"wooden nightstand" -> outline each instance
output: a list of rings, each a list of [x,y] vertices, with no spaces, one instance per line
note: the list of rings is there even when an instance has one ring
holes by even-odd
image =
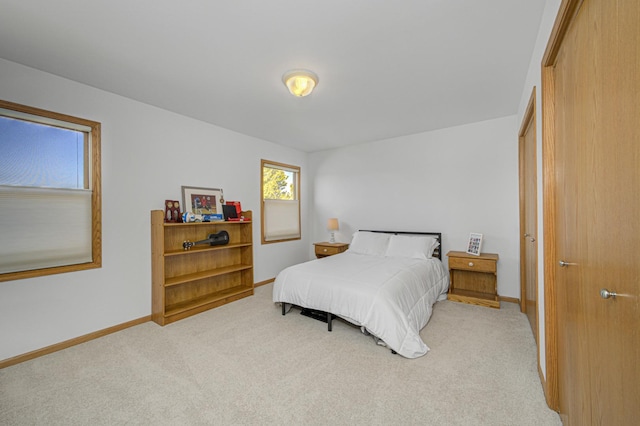
[[[450,286],[448,294],[448,300],[495,308],[500,308],[497,292],[497,268],[498,254],[487,253],[483,253],[479,256],[470,255],[464,252],[456,251],[451,251],[447,253],[450,273]]]
[[[321,258],[341,253],[347,250],[350,244],[335,242],[337,243],[323,242],[319,242],[314,244],[315,248],[315,253],[317,258]]]

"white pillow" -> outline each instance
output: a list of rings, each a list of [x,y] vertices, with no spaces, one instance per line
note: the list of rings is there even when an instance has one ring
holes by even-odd
[[[386,257],[398,257],[424,259],[430,259],[435,249],[439,244],[435,238],[427,236],[416,236],[392,235],[390,239],[386,253]]]
[[[377,256],[383,257],[385,255],[390,237],[390,234],[368,232],[358,231],[353,234],[353,238],[348,250],[347,251],[352,253]]]

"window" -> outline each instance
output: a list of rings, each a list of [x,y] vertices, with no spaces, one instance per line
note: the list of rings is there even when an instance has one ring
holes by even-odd
[[[301,237],[299,191],[300,167],[262,160],[261,165],[262,172],[261,177],[261,200],[262,244],[298,239]]]
[[[4,281],[101,267],[100,128],[100,123],[8,102],[0,100],[0,236],[0,281]]]

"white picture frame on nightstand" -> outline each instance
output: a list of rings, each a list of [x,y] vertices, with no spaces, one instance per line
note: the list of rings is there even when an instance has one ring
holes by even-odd
[[[483,234],[477,233],[470,233],[470,235],[466,253],[473,255],[479,256],[481,253],[481,249]]]

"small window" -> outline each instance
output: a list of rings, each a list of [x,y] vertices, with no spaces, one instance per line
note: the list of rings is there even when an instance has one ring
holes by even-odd
[[[3,101],[0,101],[0,236],[0,281],[101,267],[100,140],[100,123]]]
[[[261,175],[262,203],[261,215],[262,225],[262,244],[299,239],[301,238],[300,210],[299,194],[300,167],[262,160],[261,165],[262,171]]]

